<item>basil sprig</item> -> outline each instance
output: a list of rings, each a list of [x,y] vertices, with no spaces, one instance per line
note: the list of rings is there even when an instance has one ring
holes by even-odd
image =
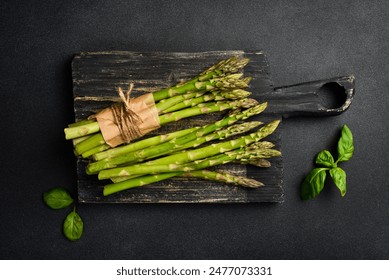
[[[63,209],[73,204],[74,200],[69,193],[65,188],[57,187],[43,193],[43,201],[49,208],[57,210],[58,209]],[[82,235],[83,231],[83,222],[80,216],[76,213],[76,209],[74,205],[73,211],[68,214],[64,221],[63,226],[63,232],[66,238],[70,240],[70,241],[74,241],[80,239]]]
[[[318,153],[315,160],[315,163],[322,167],[314,168],[304,179],[301,186],[301,198],[304,200],[312,199],[318,196],[324,187],[328,171],[335,184],[340,191],[342,198],[346,193],[346,172],[338,166],[338,163],[348,161],[352,156],[354,151],[353,136],[349,128],[345,124],[341,130],[341,136],[338,142],[337,150],[338,154],[337,160],[335,161],[333,156],[328,150],[324,150]]]

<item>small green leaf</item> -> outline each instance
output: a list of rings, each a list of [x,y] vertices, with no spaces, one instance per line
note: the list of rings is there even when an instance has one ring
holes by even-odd
[[[68,214],[64,221],[63,226],[63,232],[66,237],[71,241],[75,241],[81,238],[83,231],[83,222],[80,216],[76,213],[75,208],[74,209],[74,210]]]
[[[335,184],[338,188],[340,190],[342,198],[346,193],[346,174],[344,170],[338,167],[334,168],[332,168],[329,172]]]
[[[324,150],[319,153],[318,154],[315,161],[317,163],[315,164],[321,165],[327,167],[335,167],[334,159],[330,152],[326,150]]]
[[[344,125],[341,131],[341,136],[338,143],[338,161],[347,161],[352,157],[354,150],[353,136],[349,128],[345,125]]]
[[[60,209],[68,207],[69,205],[73,203],[73,199],[67,190],[63,188],[59,187],[51,189],[43,194],[43,199],[46,205],[51,208],[54,209]]]
[[[328,170],[328,168],[315,168],[306,176],[302,184],[301,189],[301,197],[304,201],[305,200],[311,199],[317,197],[323,189],[326,177],[326,170]]]

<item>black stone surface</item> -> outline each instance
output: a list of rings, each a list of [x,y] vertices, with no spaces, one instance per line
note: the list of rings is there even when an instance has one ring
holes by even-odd
[[[389,196],[387,175],[389,151],[387,144],[388,135],[389,41],[389,1],[284,1],[2,1],[0,5],[1,16],[0,27],[0,105],[2,158],[0,172],[1,197],[0,210],[0,259],[387,259],[389,255]],[[278,86],[351,74],[356,76],[356,94],[349,110],[340,116],[324,118],[291,118],[283,121],[283,146],[285,202],[281,204],[215,205],[193,204],[80,205],[78,211],[85,223],[84,235],[80,241],[71,243],[61,234],[62,222],[69,210],[53,211],[45,207],[41,200],[42,192],[56,186],[64,186],[76,195],[76,167],[70,143],[64,140],[62,129],[74,119],[70,62],[73,54],[85,51],[127,50],[134,51],[189,51],[259,49],[267,53],[274,83]],[[299,184],[312,167],[315,154],[323,149],[335,150],[339,129],[346,123],[354,133],[355,153],[353,159],[341,165],[347,172],[348,192],[343,199],[333,184],[328,184],[322,194],[314,201],[302,202],[299,197]]]

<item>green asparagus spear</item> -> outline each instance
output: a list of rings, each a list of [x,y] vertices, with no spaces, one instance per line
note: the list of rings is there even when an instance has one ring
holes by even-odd
[[[268,160],[258,158],[260,159],[254,159],[246,161],[240,161],[238,160],[233,162],[237,163],[244,164],[249,164],[254,166],[263,168],[267,168],[271,166],[271,164]]]
[[[249,108],[258,104],[258,103],[255,99],[245,98],[244,99],[240,99],[227,102],[227,101],[214,102],[204,103],[200,106],[197,106],[170,113],[164,114],[159,116],[159,120],[161,125],[168,123],[177,121],[186,118],[194,116],[227,110],[239,107]]]
[[[80,137],[79,137],[72,140],[73,144],[73,146],[74,146],[91,137],[93,135],[88,135]]]
[[[279,120],[275,120],[259,129],[257,132],[232,140],[215,144],[212,144],[208,146],[180,153],[164,157],[150,162],[137,165],[137,167],[145,167],[148,165],[158,165],[181,164],[197,160],[206,158],[242,147],[249,145],[254,142],[257,142],[270,134],[276,129],[280,121]],[[104,179],[108,179],[112,177],[128,176],[133,174],[134,166],[130,166],[126,167],[122,167],[105,170],[100,171],[98,177],[100,180]]]
[[[115,183],[124,181],[133,178],[138,177],[146,171],[151,173],[170,171],[186,171],[202,169],[231,162],[243,164],[251,164],[260,167],[270,167],[270,162],[266,161],[265,158],[280,156],[281,152],[271,149],[274,145],[273,143],[266,141],[253,142],[248,146],[223,153],[207,158],[179,165],[179,164],[162,165],[159,165],[158,160],[146,162],[147,165],[153,165],[155,166],[149,169],[147,167],[133,170],[134,174],[127,176],[109,178]]]
[[[186,100],[190,100],[198,98],[205,94],[208,91],[205,90],[201,91],[190,92],[180,95],[175,96],[165,99],[163,99],[157,103],[155,105],[159,114],[164,111],[176,106],[176,105],[181,103]],[[174,110],[172,111],[176,111],[178,110]]]
[[[157,145],[188,134],[196,131],[200,127],[195,127],[193,128],[185,129],[166,134],[156,136],[148,138],[122,146],[107,150],[107,151],[95,154],[93,157],[95,161],[103,160],[103,159],[116,157],[121,155],[139,150],[152,146]]]
[[[221,164],[229,162],[231,160],[234,153],[239,154],[239,151],[233,151],[229,152],[229,155],[220,155],[215,157],[204,160],[191,163],[193,170],[184,172],[174,171],[152,175],[144,175],[140,177],[131,178],[123,181],[119,181],[115,183],[106,185],[103,192],[105,196],[134,187],[141,186],[176,176],[180,176],[195,177],[213,180],[253,188],[264,186],[261,182],[241,176],[236,176],[226,173],[221,173],[213,171],[203,170],[196,170],[215,165],[218,157],[219,157],[219,163]],[[279,151],[271,150],[272,151],[257,151],[257,156],[261,156],[261,152],[265,157],[276,156],[280,155]],[[258,147],[262,146],[265,150],[269,143],[270,142],[258,142]],[[190,165],[185,165],[178,170],[185,170]],[[246,155],[246,159],[254,158],[254,155]],[[244,153],[240,155],[243,157]],[[248,152],[250,149],[246,149]],[[228,156],[230,160],[227,160]],[[256,150],[251,150],[252,152]],[[224,161],[222,158],[224,156]]]
[[[228,127],[224,129],[219,129],[212,133],[205,136],[199,137],[191,141],[181,145],[177,145],[173,150],[159,154],[155,154],[151,157],[148,157],[147,160],[153,158],[158,157],[162,155],[176,153],[176,152],[192,148],[195,148],[207,142],[218,140],[223,140],[230,137],[247,132],[256,127],[264,123],[255,121],[254,121],[243,123],[233,125]]]
[[[108,144],[102,144],[102,145],[95,147],[81,154],[82,157],[85,158],[91,157],[91,156],[100,152],[106,151],[107,150],[111,148]]]
[[[238,56],[234,56],[229,58],[225,60],[222,60],[217,63],[204,71],[200,74],[198,80],[201,81],[207,80],[217,75],[221,76],[220,75],[228,73],[235,73],[248,64],[249,60],[248,58],[239,58]]]
[[[233,57],[221,61],[203,72],[197,77],[187,82],[179,84],[175,86],[155,92],[153,94],[154,99],[156,102],[160,100],[190,91],[199,90],[199,88],[206,89],[208,88],[201,83],[209,81],[216,78],[219,78],[232,73],[235,73],[245,66],[250,60],[246,58]]]
[[[188,147],[195,147],[206,142],[208,142],[220,139],[225,139],[232,136],[244,133],[258,126],[263,123],[256,121],[251,122],[247,122],[233,125],[223,129],[215,131],[216,132],[198,138],[194,140],[187,143],[181,144],[181,142],[188,141],[189,138],[185,137],[178,139],[174,139],[174,141],[168,142],[162,145],[159,145],[159,149],[156,149],[156,147],[151,147],[147,150],[143,150],[143,155],[145,159],[153,158],[172,153],[178,151],[186,149]],[[87,168],[87,173],[92,174],[104,169],[113,168],[124,164],[128,164],[129,156],[127,155],[117,157],[108,159],[104,161],[96,162],[89,164]]]
[[[199,104],[204,103],[215,100],[218,101],[228,99],[234,100],[235,99],[240,99],[248,97],[251,93],[247,91],[240,89],[235,89],[235,90],[224,92],[217,91],[211,92],[208,93],[197,97],[191,98],[186,98],[172,106],[167,107],[166,109],[162,110],[162,113],[167,113],[176,111]],[[178,96],[175,97],[181,97],[182,95]]]
[[[172,173],[167,173],[151,175],[147,175],[127,180],[122,182],[110,184],[104,186],[103,193],[104,196],[107,196],[117,192],[136,187],[147,185],[153,183],[171,178],[182,174],[185,172],[170,172]]]
[[[205,170],[197,170],[199,171],[183,172],[174,172],[151,175],[147,175],[131,179],[118,183],[109,184],[104,187],[103,191],[103,195],[106,196],[125,190],[132,188],[146,185],[178,176],[193,177],[217,181],[224,183],[232,183],[232,184],[250,188],[257,188],[265,185],[258,181],[241,176],[237,176],[231,174]]]
[[[239,149],[222,154],[217,155],[203,159],[183,164],[178,164],[174,163],[157,165],[156,164],[150,165],[134,165],[126,167],[124,171],[118,176],[130,176],[144,174],[166,173],[168,172],[183,171],[188,172],[194,170],[198,170],[218,165],[225,164],[231,162],[235,160],[240,160],[245,159],[244,161],[248,162],[250,160],[260,158],[267,158],[279,156],[282,154],[277,150],[264,148],[253,151],[249,151],[245,149]],[[99,179],[101,179],[100,174]],[[107,172],[110,170],[106,170]],[[99,173],[103,173],[103,171]]]
[[[192,171],[183,173],[181,176],[186,177],[194,177],[204,179],[221,182],[224,183],[231,183],[235,185],[251,188],[257,188],[265,185],[263,183],[256,180],[247,178],[248,177],[234,175],[224,172],[223,173],[214,171],[204,170],[195,170],[197,171]]]
[[[84,125],[76,126],[69,127],[64,129],[65,134],[65,138],[68,140],[73,139],[87,135],[88,135],[99,132],[100,130],[100,128],[97,122],[93,121],[95,122],[88,123]]]
[[[123,154],[114,158],[108,158],[89,164],[86,170],[88,174],[93,174],[101,170],[109,168],[114,168],[120,164],[137,162],[157,156],[158,156],[175,151],[180,148],[186,143],[193,141],[200,137],[207,135],[218,129],[234,123],[239,120],[244,120],[251,116],[261,113],[267,107],[267,103],[265,102],[241,112],[236,112],[236,115],[231,115],[212,124],[203,126],[202,128],[181,137],[173,139],[168,142],[153,146],[140,150]]]
[[[75,145],[75,150],[79,153],[77,154],[82,154],[91,149],[99,146],[105,144],[105,142],[102,134],[100,133],[96,133],[88,138],[87,140],[83,141],[82,142]]]
[[[256,105],[258,102],[254,99],[245,98],[228,102],[212,102],[206,103],[201,106],[196,106],[191,108],[185,109],[175,112],[166,114],[159,116],[159,121],[161,125],[172,122],[177,121],[181,119],[203,114],[207,114],[226,110],[239,107],[247,108]],[[76,151],[81,154],[93,148],[104,144],[104,140],[101,133],[97,133],[90,138],[79,144],[83,147],[76,146]]]
[[[193,84],[193,88],[186,88],[182,92],[178,93],[174,93],[172,89],[170,89],[166,92],[171,94],[165,97],[173,96],[178,94],[182,94],[188,91],[198,91],[219,89],[222,90],[228,90],[246,88],[248,85],[246,81],[241,79],[242,74],[232,74],[230,75],[218,78],[214,78],[210,80],[203,82],[197,82]],[[67,140],[94,133],[98,132],[100,129],[97,122],[93,122],[85,125],[70,127],[64,129],[65,135]],[[208,110],[197,112],[197,114],[201,114],[209,112]],[[160,123],[163,124],[167,122],[161,121]]]

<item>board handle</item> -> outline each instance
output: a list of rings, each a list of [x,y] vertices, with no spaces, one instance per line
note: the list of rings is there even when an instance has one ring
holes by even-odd
[[[299,116],[328,116],[341,114],[349,108],[355,92],[354,88],[355,82],[355,78],[352,74],[348,76],[345,76],[303,83],[275,88],[269,99],[268,107],[266,111],[270,113],[280,114],[284,117]],[[323,105],[324,101],[328,98],[332,100],[331,105],[335,104],[335,108],[328,108],[328,105]]]

